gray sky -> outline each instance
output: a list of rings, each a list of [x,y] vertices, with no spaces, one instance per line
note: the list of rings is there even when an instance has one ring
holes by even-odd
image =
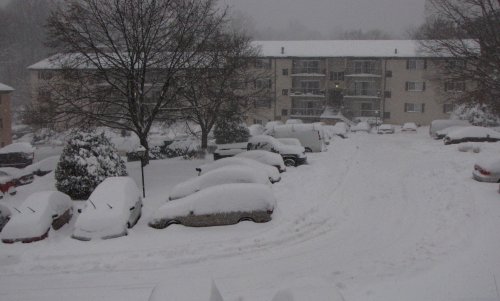
[[[290,20],[298,20],[310,29],[326,34],[335,30],[361,30],[379,29],[392,34],[401,35],[410,27],[420,25],[424,20],[424,12],[425,0],[223,0],[234,9],[243,11],[254,19],[257,29],[261,30],[270,27],[280,29],[286,28]]]

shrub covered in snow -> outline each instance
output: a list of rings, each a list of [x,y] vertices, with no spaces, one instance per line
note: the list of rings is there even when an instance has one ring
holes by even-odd
[[[224,144],[242,142],[246,142],[250,136],[249,129],[241,122],[241,118],[238,116],[231,116],[231,114],[227,113],[228,116],[221,116],[218,120],[215,126],[214,133],[215,140],[216,144]]]
[[[489,107],[483,104],[461,104],[454,110],[452,118],[453,117],[457,119],[468,120],[471,124],[481,126],[495,126],[500,124],[500,117],[493,113]]]
[[[62,153],[55,172],[56,186],[58,190],[67,194],[74,199],[87,199],[98,184],[108,177],[115,176],[126,176],[127,172],[124,162],[117,153],[114,147],[103,133],[77,131],[73,131]]]

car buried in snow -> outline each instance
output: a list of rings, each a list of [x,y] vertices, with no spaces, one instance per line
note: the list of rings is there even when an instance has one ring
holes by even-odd
[[[270,185],[271,184],[266,172],[248,166],[240,165],[230,165],[223,167],[208,172],[202,175],[178,184],[172,188],[169,197],[170,201],[182,198],[207,188],[223,184],[238,183],[257,183]]]
[[[245,158],[252,159],[264,164],[272,166],[277,168],[280,173],[285,172],[286,168],[285,164],[281,155],[272,152],[261,150],[251,150],[249,151],[243,152],[236,155],[235,157],[240,158]]]
[[[493,159],[490,159],[479,161],[474,165],[473,176],[474,179],[481,182],[485,182],[500,183],[500,160],[497,158]]]
[[[141,193],[133,179],[129,177],[109,177],[97,186],[90,196],[76,221],[72,238],[79,240],[86,241],[94,239],[108,239],[128,235],[128,228],[132,228],[141,217],[142,209],[142,198]]]
[[[262,150],[277,153],[282,156],[285,166],[298,166],[307,163],[307,157],[305,153],[305,148],[300,146],[290,145],[286,145],[282,143],[275,138],[267,135],[258,135],[250,138],[248,142],[248,150]]]
[[[252,168],[266,172],[267,176],[268,176],[271,183],[275,183],[281,181],[281,176],[279,172],[275,167],[264,164],[252,159],[239,157],[228,157],[230,158],[225,158],[212,162],[202,165],[196,168],[196,170],[200,176],[208,172],[225,166],[234,165],[242,165],[252,167]]]
[[[500,133],[490,128],[483,127],[477,126],[470,126],[457,129],[448,133],[443,139],[445,145],[462,143],[465,142],[495,142],[500,141]]]
[[[59,191],[44,191],[31,194],[19,207],[13,207],[13,214],[10,219],[4,227],[1,233],[2,242],[7,243],[21,242],[28,243],[45,239],[48,235],[51,228],[57,230],[70,221],[73,211],[72,202],[69,196]]]
[[[168,202],[155,211],[152,220],[148,223],[151,228],[162,229],[173,224],[179,224],[187,226],[198,227],[229,225],[235,224],[247,220],[259,223],[269,222],[276,205],[276,200],[271,189],[268,185],[258,184],[239,183],[237,184],[226,184],[210,187],[183,198]]]

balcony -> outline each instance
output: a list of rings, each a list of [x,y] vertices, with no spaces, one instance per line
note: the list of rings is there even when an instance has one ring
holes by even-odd
[[[376,98],[376,99],[380,98],[380,90],[376,89],[357,89],[353,90],[349,89],[344,91],[344,98],[367,98],[371,99]]]
[[[377,78],[382,77],[382,70],[378,68],[348,68],[345,72],[345,76],[348,77],[373,77]]]
[[[292,88],[290,94],[290,96],[295,97],[299,96],[302,97],[315,97],[324,98],[325,96],[325,90],[310,88]]]
[[[308,108],[292,107],[291,110],[291,114],[289,115],[296,117],[319,117],[323,112],[324,110],[325,109],[316,107],[317,108]]]
[[[301,76],[318,77],[322,77],[326,76],[326,71],[327,70],[314,67],[315,68],[309,67],[300,67],[296,68],[292,68],[292,76]]]

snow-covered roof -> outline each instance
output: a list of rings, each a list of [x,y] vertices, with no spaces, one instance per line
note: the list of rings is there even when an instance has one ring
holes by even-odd
[[[254,41],[253,45],[259,48],[262,56],[267,57],[386,57],[390,58],[395,57],[431,57],[432,55],[421,50],[418,40],[307,40],[305,41]]]
[[[7,85],[0,83],[0,93],[3,92],[11,92],[15,90],[11,87]]]

